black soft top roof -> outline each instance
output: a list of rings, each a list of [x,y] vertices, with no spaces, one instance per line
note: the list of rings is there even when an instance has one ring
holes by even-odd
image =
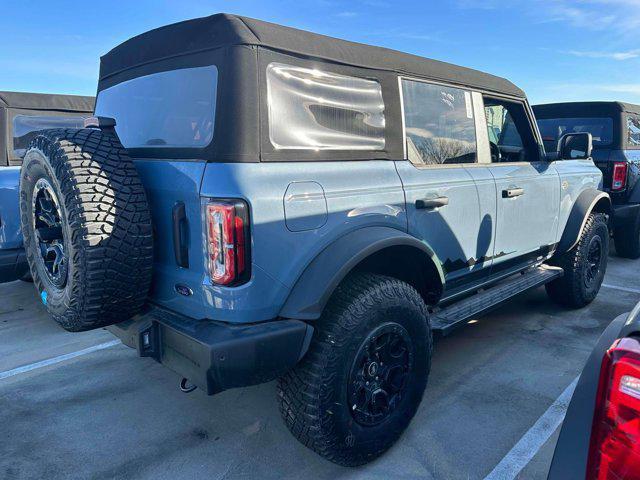
[[[619,115],[624,112],[640,114],[640,105],[621,102],[607,101],[594,101],[590,102],[575,102],[555,103],[535,105],[532,107],[537,118],[552,118],[576,116],[577,117],[609,115]]]
[[[32,110],[53,111],[85,112],[92,113],[94,108],[95,97],[83,96],[33,93],[19,92],[0,92],[0,107],[8,107]]]
[[[217,14],[211,16],[189,20],[158,28],[132,38],[116,47],[101,58],[100,81],[129,68],[173,57],[233,45],[254,45],[314,58],[319,58],[348,65],[379,70],[386,70],[433,79],[524,98],[525,93],[508,80],[478,71],[385,48],[371,46],[347,41],[241,16],[226,14]]]

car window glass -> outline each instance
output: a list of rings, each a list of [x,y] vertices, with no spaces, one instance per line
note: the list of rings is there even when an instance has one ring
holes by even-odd
[[[402,86],[404,116],[408,159],[416,165],[431,165],[473,163],[477,162],[477,153],[474,115],[470,92],[462,89],[416,81],[403,79]]]
[[[485,115],[490,146],[492,162],[503,162],[534,161],[539,159],[538,149],[523,103],[491,98],[485,98]]]
[[[218,71],[215,66],[179,69],[147,75],[123,82],[99,92],[96,102],[96,115],[115,118],[116,122],[116,131],[124,146],[128,148],[154,147],[199,148],[207,146],[213,140]]]
[[[565,134],[586,132],[592,135],[594,146],[601,146],[608,145],[612,142],[613,136],[613,119],[609,117],[587,117],[583,118],[552,118],[538,119],[537,121],[546,151],[556,151],[559,139]]]
[[[628,115],[627,120],[627,143],[629,147],[640,147],[640,115]]]
[[[84,117],[80,116],[48,116],[17,114],[13,119],[13,151],[15,156],[20,158],[24,157],[27,148],[32,139],[36,137],[38,131],[55,128],[82,128]]]
[[[273,62],[267,66],[267,80],[269,131],[270,142],[277,149],[330,150],[383,150],[385,146],[385,117],[381,85],[375,80],[343,75],[317,69],[306,68]]]

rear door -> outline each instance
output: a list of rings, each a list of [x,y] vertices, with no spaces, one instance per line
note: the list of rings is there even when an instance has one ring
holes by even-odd
[[[533,121],[526,104],[522,101],[484,95],[484,109],[490,146],[490,169],[496,183],[497,203],[497,227],[495,241],[494,271],[517,266],[525,262],[535,260],[547,254],[553,247],[557,236],[560,199],[560,178],[553,164],[544,159],[535,133]]]
[[[116,130],[123,144],[133,157],[149,200],[154,228],[154,269],[151,299],[156,303],[187,315],[201,316],[201,288],[205,275],[203,245],[202,211],[199,191],[206,164],[201,151],[213,142],[218,78],[218,70],[214,65],[161,71],[118,83],[99,92],[96,103],[96,114],[116,119]]]
[[[429,244],[443,265],[448,289],[471,280],[474,275],[490,266],[493,253],[493,237],[495,225],[495,192],[492,178],[487,179],[490,190],[488,196],[478,190],[474,176],[470,172],[477,164],[477,137],[472,96],[470,91],[449,86],[408,79],[401,79],[406,152],[404,161],[395,162],[405,191],[409,233]]]

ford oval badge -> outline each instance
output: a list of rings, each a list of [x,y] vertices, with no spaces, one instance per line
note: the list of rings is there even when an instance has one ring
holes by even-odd
[[[189,296],[193,295],[193,291],[189,287],[184,285],[176,284],[175,287],[176,292],[181,295],[185,296]]]

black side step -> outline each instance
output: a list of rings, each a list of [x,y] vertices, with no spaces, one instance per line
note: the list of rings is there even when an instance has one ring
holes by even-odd
[[[563,275],[562,268],[543,265],[507,279],[495,286],[466,298],[436,312],[431,316],[431,324],[433,332],[445,336],[464,324],[473,317],[487,312],[506,300],[525,291],[547,283]]]

